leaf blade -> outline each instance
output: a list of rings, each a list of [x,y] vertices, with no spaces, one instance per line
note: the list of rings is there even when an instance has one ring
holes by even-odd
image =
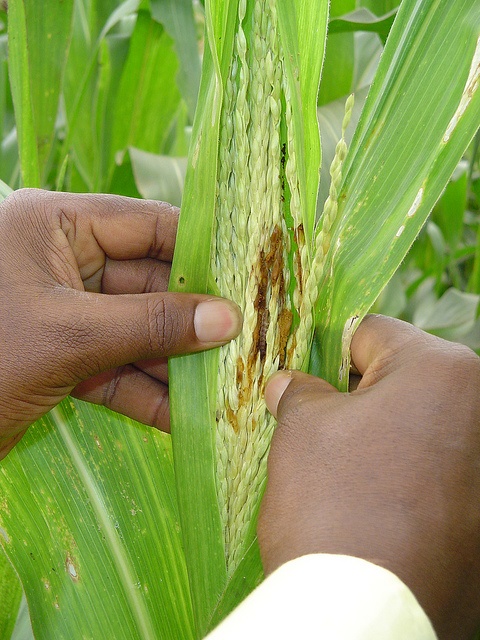
[[[51,0],[47,12],[42,5],[34,0],[18,0],[9,7],[8,33],[10,50],[9,67],[11,86],[18,130],[19,149],[24,183],[26,186],[41,187],[45,178],[46,166],[52,146],[60,93],[72,26],[73,0]]]
[[[14,629],[19,611],[23,593],[18,577],[9,561],[0,548],[0,637],[6,640],[10,640]]]
[[[324,282],[317,311],[319,328],[316,340],[322,365],[318,372],[344,389],[348,379],[348,345],[355,328],[402,260],[448,181],[478,125],[480,93],[471,87],[478,87],[478,71],[480,8],[471,0],[452,5],[444,0],[408,0],[401,6],[346,160],[344,181],[340,197],[341,206],[328,258],[327,272],[335,276]],[[460,118],[458,111],[466,94],[469,98]],[[327,322],[320,318],[321,309],[330,310]],[[456,126],[451,129],[454,117]]]
[[[160,631],[168,638],[192,638],[191,608],[180,538],[169,437],[141,426],[97,407],[66,401],[52,413],[37,423],[4,461],[0,470],[0,499],[6,507],[0,515],[0,525],[4,533],[1,542],[21,577],[29,604],[36,637],[102,637],[107,628],[115,638],[157,638]]]

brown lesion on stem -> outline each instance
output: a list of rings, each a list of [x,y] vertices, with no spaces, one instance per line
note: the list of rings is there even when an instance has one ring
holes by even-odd
[[[289,337],[293,319],[293,315],[289,308],[284,307],[281,312],[279,319],[279,355],[280,353],[279,368],[281,369],[285,367],[286,357],[287,356],[286,351],[288,339]]]
[[[226,415],[228,422],[231,426],[236,434],[239,432],[239,427],[238,418],[236,412],[232,410],[227,400],[225,403],[225,407]]]
[[[285,267],[284,258],[284,239],[282,229],[276,225],[268,241],[267,247],[260,251],[258,262],[255,267],[259,275],[257,295],[254,305],[256,312],[257,320],[253,336],[253,344],[248,359],[247,368],[254,376],[258,356],[263,367],[267,351],[267,334],[270,323],[270,313],[268,308],[271,297],[276,298],[276,304],[279,310],[276,345],[281,367],[284,363],[286,358],[286,346],[292,322],[292,314],[287,305],[287,293],[284,272]],[[261,376],[263,379],[263,369],[261,369]]]
[[[239,354],[236,361],[236,383],[238,391],[238,406],[248,406],[255,388],[262,395],[266,375],[270,375],[271,371],[265,372],[264,368],[267,357],[267,352],[271,353],[273,363],[277,359],[279,368],[283,368],[287,359],[287,347],[292,325],[293,316],[290,306],[287,284],[285,280],[285,238],[281,227],[276,225],[265,244],[259,251],[257,262],[252,268],[257,284],[257,289],[254,305],[256,318],[250,351],[247,358]],[[225,405],[225,415],[234,432],[238,434],[241,427],[239,417],[226,400]],[[278,313],[270,313],[272,298]],[[257,423],[253,415],[250,429],[255,430]],[[276,324],[274,333],[269,329],[272,322]],[[267,343],[267,337],[275,342],[272,344]]]

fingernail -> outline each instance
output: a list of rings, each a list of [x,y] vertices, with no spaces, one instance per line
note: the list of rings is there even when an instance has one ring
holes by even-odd
[[[240,310],[237,305],[232,302],[218,299],[201,302],[196,309],[194,319],[194,324],[196,335],[199,341],[205,343],[224,343],[234,338],[239,334],[242,327],[243,321]]]
[[[265,401],[268,409],[273,416],[277,418],[278,405],[285,391],[292,380],[292,371],[279,371],[270,378],[265,389]]]

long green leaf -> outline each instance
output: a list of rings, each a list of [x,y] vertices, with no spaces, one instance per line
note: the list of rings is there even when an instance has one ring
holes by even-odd
[[[178,108],[180,97],[175,81],[177,69],[177,59],[173,49],[173,41],[160,24],[152,19],[147,12],[139,11],[135,28],[131,39],[128,58],[125,65],[116,101],[112,136],[111,165],[114,166],[115,158],[124,153],[128,146],[134,146],[153,153],[160,153],[169,128]]]
[[[0,541],[21,578],[29,604],[34,632],[37,638],[54,638],[111,637],[121,639],[192,638],[191,608],[179,529],[170,441],[168,436],[133,423],[110,412],[78,402],[67,401],[32,427],[19,445],[2,463],[0,470]]]
[[[318,309],[316,341],[319,359],[313,370],[343,388],[348,380],[348,348],[353,331],[398,267],[444,188],[480,123],[479,63],[480,59],[480,6],[476,0],[403,0],[347,157],[338,217],[333,232]]]
[[[215,452],[211,421],[215,405],[215,391],[207,381],[213,379],[217,368],[217,356],[213,351],[184,358],[175,358],[169,362],[174,384],[170,389],[170,395],[176,480],[185,549],[195,616],[197,638],[204,635],[227,580],[222,531],[215,486]],[[172,272],[171,285],[175,290],[207,292],[209,288],[209,266],[207,258],[210,254],[215,196],[216,163],[222,93],[233,45],[233,36],[239,0],[227,3],[214,0],[206,6],[206,30],[209,43],[205,50],[199,96],[199,103],[202,107],[194,121],[189,164],[192,168],[187,174],[181,210],[193,212],[188,217],[188,229],[183,222],[179,232],[185,239],[176,245],[186,247],[190,243],[190,260],[175,258],[177,265]],[[187,405],[182,390],[189,389],[189,401]],[[192,415],[191,407],[195,407],[196,419]]]
[[[73,0],[49,0],[48,7],[34,0],[13,0],[9,5],[9,68],[11,88],[15,109],[20,156],[22,167],[23,181],[26,186],[39,187],[45,178],[46,165],[51,149],[62,81],[72,25]]]
[[[151,9],[152,17],[162,23],[169,34],[175,42],[175,48],[180,65],[177,82],[183,97],[187,104],[190,120],[193,121],[200,83],[201,69],[192,0],[151,0]]]
[[[4,553],[0,549],[0,638],[6,640],[10,640],[15,626],[22,598],[22,588],[17,575]],[[0,502],[0,509],[2,507]]]
[[[110,146],[98,147],[109,137],[102,129],[107,125],[99,120],[106,98],[98,102],[99,74],[99,64],[105,54],[104,45],[110,34],[135,18],[141,0],[125,0],[119,4],[116,0],[105,1],[101,0],[76,0],[73,24],[73,36],[66,68],[64,87],[64,94],[66,118],[66,133],[61,153],[60,168],[66,157],[70,155],[72,159],[73,189],[77,184],[76,173],[81,177],[80,183],[82,190],[94,190],[97,185],[107,184],[106,175],[98,177],[99,155],[107,156],[100,161],[107,167],[110,159]],[[111,68],[123,67],[123,61],[126,48],[122,52],[117,46],[117,57],[111,54],[108,62]],[[109,78],[111,91],[107,105],[109,109],[113,109],[118,83],[112,73]],[[108,124],[111,129],[113,120],[107,111]]]
[[[352,33],[338,33],[332,38],[332,26],[339,17],[354,10],[356,5],[355,0],[335,0],[331,2],[330,13],[329,32],[322,75],[322,79],[318,101],[319,105],[326,104],[351,93],[354,73],[354,38]]]
[[[171,359],[169,365],[173,378],[170,394],[175,471],[184,543],[195,615],[197,637],[204,635],[227,580],[221,524],[216,494],[215,475],[215,453],[211,419],[215,404],[215,392],[207,381],[213,379],[217,368],[217,356],[213,351],[182,358]],[[180,238],[177,247],[190,245],[190,259],[176,257],[170,287],[183,291],[207,292],[209,288],[209,266],[207,258],[210,254],[215,197],[216,161],[222,92],[233,44],[233,37],[238,1],[227,3],[213,0],[206,8],[206,29],[209,43],[205,50],[198,104],[203,105],[194,121],[189,164],[193,168],[187,173],[181,211],[192,212],[188,217],[183,213],[183,221],[179,230]],[[185,403],[184,389],[189,389],[189,403]],[[192,413],[191,407],[195,407],[196,417]]]

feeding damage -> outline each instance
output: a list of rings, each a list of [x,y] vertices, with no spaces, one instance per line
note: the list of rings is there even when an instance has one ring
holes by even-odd
[[[463,91],[461,99],[456,111],[451,120],[447,128],[443,138],[443,142],[447,143],[462,117],[466,111],[472,99],[480,84],[480,36],[479,36],[473,57],[469,73],[465,87]]]
[[[67,573],[73,582],[78,582],[79,578],[75,561],[73,557],[70,553],[67,553],[65,561],[65,569]]]
[[[422,202],[425,189],[423,185],[417,193],[411,206],[408,212],[407,213],[407,218],[412,218],[418,210]]]

